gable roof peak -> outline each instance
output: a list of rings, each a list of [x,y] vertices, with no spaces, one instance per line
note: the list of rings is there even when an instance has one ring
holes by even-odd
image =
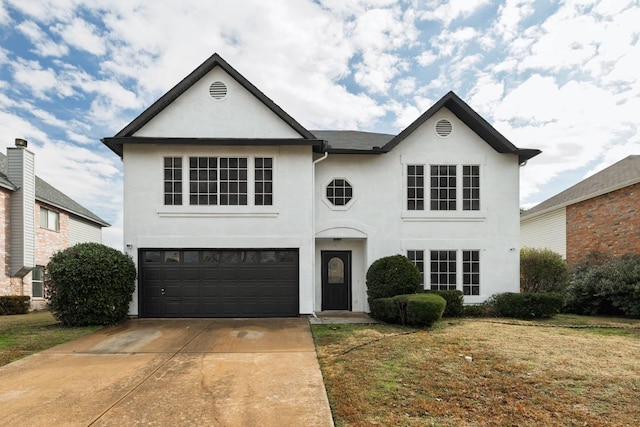
[[[449,91],[439,100],[417,119],[384,146],[383,151],[389,151],[392,149],[443,108],[447,108],[450,111],[499,153],[506,153],[518,155],[519,162],[523,163],[542,152],[536,149],[521,149],[517,147],[508,140],[476,112],[457,95],[453,91]]]
[[[277,105],[261,91],[224,60],[218,53],[214,53],[194,70],[139,115],[112,138],[105,138],[101,141],[122,158],[122,145],[113,139],[118,138],[128,138],[132,136],[181,95],[216,67],[220,67],[235,80],[287,124],[303,138],[314,140],[314,136],[294,119]]]

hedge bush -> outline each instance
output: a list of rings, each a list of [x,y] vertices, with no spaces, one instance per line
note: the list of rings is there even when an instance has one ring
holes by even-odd
[[[520,290],[524,293],[547,292],[562,292],[566,288],[569,278],[569,272],[567,264],[561,255],[548,249],[522,248],[520,252]]]
[[[522,319],[545,318],[549,318],[559,313],[564,304],[564,296],[559,293],[532,293],[528,294],[514,293],[507,292],[493,295],[485,304],[490,314],[496,317],[510,317]]]
[[[391,298],[383,298],[372,300],[370,306],[371,316],[375,319],[391,323],[400,323],[404,325],[417,326],[430,326],[437,321],[441,319],[447,302],[441,296],[431,293],[416,294],[398,295]]]
[[[440,291],[430,290],[425,291],[425,293],[433,293],[439,295],[446,300],[446,306],[442,317],[459,317],[463,316],[464,310],[464,298],[463,293],[459,290],[444,290]]]
[[[402,255],[395,255],[377,259],[369,268],[366,275],[367,291],[370,305],[373,300],[380,298],[389,298],[398,295],[408,294],[417,292],[419,288],[421,280],[420,272],[417,268],[409,259]]]
[[[30,296],[20,296],[14,295],[12,296],[0,296],[0,315],[9,315],[24,314],[28,313],[30,305]]]
[[[624,315],[634,317],[640,317],[640,256],[630,256],[607,261],[599,265],[581,265],[574,270],[571,281],[566,291],[566,301],[565,310],[573,313],[589,315]]]
[[[464,305],[463,308],[463,312],[462,316],[467,317],[484,317],[486,314],[486,309],[484,304],[472,304],[468,305]]]
[[[129,306],[135,286],[136,268],[131,258],[119,251],[101,244],[93,243],[81,243],[54,254],[46,268],[45,283],[50,300],[50,307],[53,314],[64,326],[109,325],[121,322],[127,315]]]

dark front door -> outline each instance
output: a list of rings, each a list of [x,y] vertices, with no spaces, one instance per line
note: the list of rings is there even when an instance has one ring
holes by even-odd
[[[322,310],[351,310],[351,251],[321,251],[322,269]]]

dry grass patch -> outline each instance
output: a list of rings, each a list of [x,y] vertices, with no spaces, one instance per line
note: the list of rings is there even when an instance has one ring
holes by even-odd
[[[383,325],[326,325],[313,327],[318,353],[337,426],[392,425],[425,426],[640,426],[640,409],[636,400],[640,389],[640,329],[624,330],[612,335],[603,335],[596,330],[535,327],[490,323],[478,320],[443,321],[431,330],[419,330]]]

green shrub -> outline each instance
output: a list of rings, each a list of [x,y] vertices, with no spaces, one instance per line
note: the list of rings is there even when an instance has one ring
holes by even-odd
[[[545,318],[551,317],[560,312],[564,304],[564,298],[562,294],[556,293],[535,293],[529,294],[511,293],[507,292],[493,295],[486,303],[489,313],[497,317],[510,317],[522,319]]]
[[[66,326],[107,325],[114,324],[122,320],[127,316],[129,304],[135,287],[136,270],[132,259],[121,252],[107,246],[95,243],[81,243],[54,254],[47,266],[45,277],[45,284],[50,300],[50,307],[54,316]]]
[[[447,302],[441,296],[431,293],[421,293],[417,294],[398,295],[391,298],[382,298],[373,300],[370,305],[371,316],[375,319],[391,323],[400,323],[404,325],[419,326],[430,326],[441,318]]]
[[[385,322],[392,323],[401,323],[400,314],[398,306],[396,302],[391,298],[378,298],[370,302],[370,316],[375,319]]]
[[[561,292],[566,288],[569,277],[568,265],[561,255],[548,249],[522,248],[520,252],[520,290],[524,293],[549,292]]]
[[[467,317],[481,317],[485,316],[486,312],[485,314],[486,309],[484,304],[473,304],[469,305],[464,305],[463,307],[463,311],[462,316]]]
[[[414,293],[418,290],[421,280],[420,272],[414,264],[407,258],[401,255],[395,255],[382,258],[375,261],[369,268],[366,275],[367,291],[370,305],[373,300],[380,298],[389,298],[398,295]]]
[[[0,315],[8,315],[25,314],[28,312],[30,305],[30,296],[22,296],[12,295],[10,296],[0,296]]]
[[[462,317],[464,310],[464,298],[463,293],[459,290],[444,290],[440,291],[428,290],[424,293],[433,293],[439,295],[446,300],[446,306],[442,317]]]
[[[410,295],[393,297],[398,301],[399,308],[403,306],[399,301],[406,301],[406,311],[403,315],[401,310],[401,319],[403,316],[406,325],[417,326],[430,326],[437,321],[441,319],[446,306],[446,300],[440,296],[435,294],[412,294]]]
[[[640,256],[630,256],[606,261],[602,264],[594,265],[585,264],[578,267],[573,271],[572,279],[566,291],[566,301],[565,310],[573,313],[591,315],[623,315],[635,317],[640,317]]]

